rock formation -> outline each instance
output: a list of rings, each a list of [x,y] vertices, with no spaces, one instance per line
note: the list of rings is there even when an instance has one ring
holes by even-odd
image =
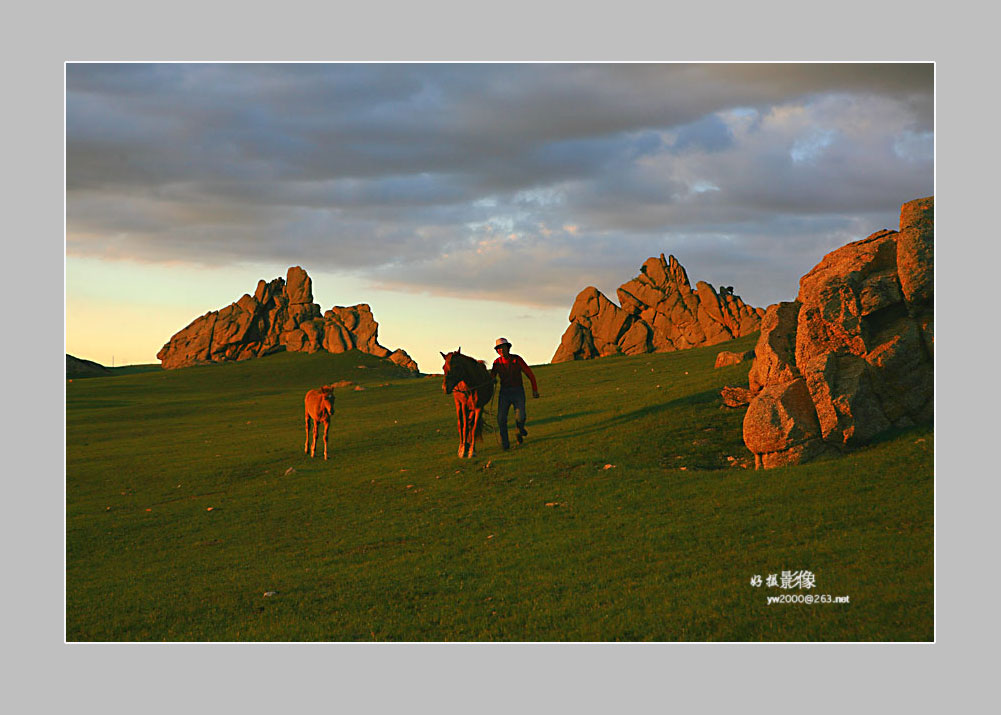
[[[724,386],[721,391],[724,406],[733,408],[733,407],[747,406],[755,395],[747,388],[728,386]]]
[[[671,351],[719,343],[754,332],[759,326],[764,310],[746,305],[738,296],[727,293],[719,294],[710,284],[700,281],[692,290],[685,270],[673,255],[666,261],[662,253],[659,258],[650,258],[643,265],[638,276],[619,287],[617,291],[620,306],[616,306],[594,287],[585,288],[576,298],[569,316],[570,323],[553,358],[553,363],[592,358],[621,353],[629,355],[642,353]]]
[[[714,368],[724,367],[738,364],[749,359],[753,359],[755,354],[753,349],[742,353],[730,351],[722,351],[718,353],[714,366]]]
[[[865,443],[887,429],[931,421],[933,412],[933,297],[934,200],[932,196],[902,205],[899,231],[883,230],[833,251],[801,279],[797,300],[771,305],[765,313],[749,377],[750,389],[754,396],[743,420],[744,443],[755,455],[756,465],[764,468],[805,461],[819,455],[849,449]]]
[[[284,350],[313,353],[321,350],[337,353],[355,349],[384,358],[416,372],[419,367],[404,350],[389,351],[377,342],[378,326],[367,303],[346,307],[335,307],[321,314],[321,307],[313,302],[311,279],[301,267],[289,267],[286,279],[277,278],[269,282],[260,280],[253,296],[246,294],[228,307],[206,313],[173,336],[156,355],[164,369],[171,369],[198,364],[255,358]]]

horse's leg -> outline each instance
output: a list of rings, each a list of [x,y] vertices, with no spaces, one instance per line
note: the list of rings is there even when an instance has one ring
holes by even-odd
[[[478,428],[482,410],[474,407],[472,414],[472,426],[470,440],[469,457],[475,457],[475,445]]]
[[[457,419],[457,426],[459,437],[459,443],[458,456],[460,459],[464,457],[464,410],[463,405],[457,397],[455,403]]]
[[[469,430],[471,414],[470,414],[468,402],[464,402],[463,407],[463,456],[468,458],[471,457],[470,436],[470,428]]]
[[[324,460],[327,460],[327,440],[329,424],[329,419],[324,421]]]
[[[311,458],[315,456],[315,450],[317,438],[318,436],[319,424],[318,420],[314,416],[313,421],[313,433],[310,454]]]
[[[308,411],[305,417],[305,425],[306,435],[304,447],[304,453],[308,455],[309,448],[310,425]]]
[[[467,395],[467,400],[465,406],[465,436],[466,455],[468,459],[474,457],[474,433],[473,429],[474,413],[474,408],[470,401],[470,399]]]

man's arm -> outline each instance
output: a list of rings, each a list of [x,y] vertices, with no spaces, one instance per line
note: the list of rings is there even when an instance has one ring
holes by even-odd
[[[531,383],[534,397],[538,397],[538,386],[534,374],[527,364],[524,359],[518,356],[518,364],[529,379]]]

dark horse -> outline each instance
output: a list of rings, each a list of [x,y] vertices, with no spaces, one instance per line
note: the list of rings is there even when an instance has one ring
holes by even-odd
[[[494,381],[484,363],[461,353],[461,348],[447,354],[440,353],[445,361],[443,368],[444,376],[442,388],[445,393],[453,395],[456,409],[459,437],[458,458],[475,457],[475,442],[481,438],[483,425],[482,411],[492,398],[494,386]]]

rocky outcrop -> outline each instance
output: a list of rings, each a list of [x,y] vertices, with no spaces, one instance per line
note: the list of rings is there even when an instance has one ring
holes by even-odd
[[[754,395],[748,388],[729,386],[724,386],[721,391],[721,395],[724,406],[733,408],[736,407],[745,406],[749,404]]]
[[[724,367],[739,364],[749,359],[753,359],[755,354],[753,349],[742,353],[730,351],[721,351],[717,356],[714,366],[714,368]]]
[[[346,307],[335,307],[322,313],[319,305],[313,303],[312,282],[305,270],[297,266],[289,268],[285,279],[277,278],[269,282],[260,280],[253,295],[246,294],[230,306],[204,314],[172,337],[157,354],[163,368],[171,369],[198,364],[255,358],[284,350],[311,353],[322,350],[338,353],[354,349],[388,359],[415,372],[419,367],[402,348],[392,352],[377,342],[378,326],[367,303]]]
[[[770,467],[805,461],[822,454],[843,451],[864,444],[891,427],[906,427],[933,420],[933,291],[934,203],[933,196],[903,204],[899,231],[882,230],[830,253],[801,279],[797,301],[774,304],[766,310],[749,377],[750,389],[754,394],[742,425],[745,444],[755,454],[757,467]]]
[[[643,265],[638,276],[617,288],[618,306],[613,303],[594,287],[585,288],[576,298],[569,316],[570,323],[553,358],[553,363],[594,358],[615,354],[633,354],[670,351],[720,343],[758,330],[764,310],[746,305],[739,297],[726,291],[719,293],[709,284],[701,281],[692,289],[685,270],[673,255],[667,261],[662,254],[659,258],[650,258]]]

